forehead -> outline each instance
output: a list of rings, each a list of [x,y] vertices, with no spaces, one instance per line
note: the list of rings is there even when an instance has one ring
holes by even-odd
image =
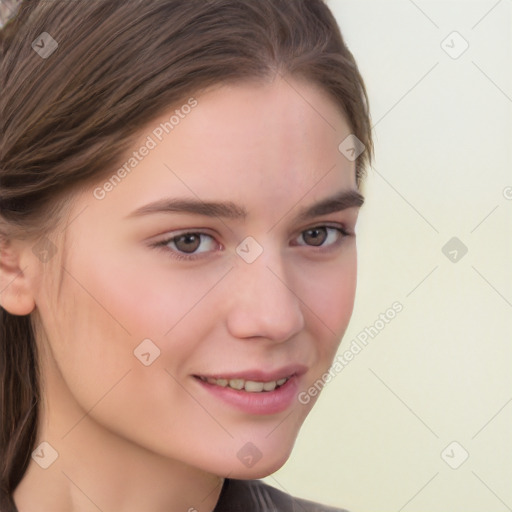
[[[176,126],[161,135],[162,141],[154,137],[157,147],[153,153],[167,163],[196,162],[208,170],[215,166],[216,176],[231,169],[238,172],[248,169],[260,172],[280,170],[279,174],[321,166],[326,163],[347,164],[338,149],[340,143],[351,131],[337,105],[318,86],[305,82],[299,82],[288,79],[277,79],[273,82],[264,84],[254,83],[231,84],[216,88],[196,98],[197,105],[181,118]],[[141,132],[141,142],[156,130],[164,128],[176,109],[172,108]],[[345,167],[351,167],[350,161]]]
[[[340,190],[355,189],[355,164],[347,159],[338,149],[339,144],[350,134],[350,128],[334,102],[317,85],[288,79],[277,79],[270,83],[246,83],[218,86],[200,95],[184,101],[182,106],[174,106],[141,130],[139,138],[124,158],[122,177],[114,179],[102,206],[117,204],[124,211],[128,205],[132,210],[166,195],[194,197],[206,200],[230,200],[245,204],[250,211],[258,200],[273,204],[295,201],[306,194],[320,198]]]

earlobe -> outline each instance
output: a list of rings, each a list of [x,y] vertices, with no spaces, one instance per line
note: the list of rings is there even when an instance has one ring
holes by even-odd
[[[21,316],[30,314],[35,308],[35,302],[27,275],[25,273],[26,268],[20,268],[20,251],[16,249],[12,243],[0,235],[0,306],[12,315],[17,315]]]

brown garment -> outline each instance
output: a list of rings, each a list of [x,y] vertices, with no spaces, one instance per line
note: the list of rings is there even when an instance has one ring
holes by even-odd
[[[258,480],[243,480],[225,479],[223,487],[217,504],[213,512],[348,512],[341,509],[326,506],[310,501],[293,497]]]

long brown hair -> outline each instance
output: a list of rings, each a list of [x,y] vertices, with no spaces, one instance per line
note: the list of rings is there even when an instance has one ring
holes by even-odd
[[[0,32],[0,244],[21,237],[49,232],[71,191],[108,174],[129,148],[142,128],[170,107],[214,85],[251,80],[270,80],[278,74],[305,79],[322,87],[334,100],[346,117],[354,134],[367,148],[356,160],[356,181],[359,186],[373,153],[371,127],[366,90],[353,57],[344,42],[335,19],[323,0],[98,0],[71,2],[67,0],[23,0],[17,14]],[[0,307],[0,508],[2,512],[16,512],[12,494],[26,471],[37,437],[39,400],[41,393],[33,315],[13,316]],[[38,47],[54,53],[44,55],[37,51]]]

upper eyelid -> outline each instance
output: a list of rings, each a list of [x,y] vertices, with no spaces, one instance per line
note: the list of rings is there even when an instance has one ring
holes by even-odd
[[[299,234],[306,230],[318,227],[326,226],[330,227],[341,228],[345,230],[350,234],[354,234],[356,224],[359,212],[359,208],[348,208],[330,213],[319,213],[316,217],[300,222],[301,227],[297,227],[291,228],[293,233]],[[191,233],[203,233],[210,236],[216,237],[220,236],[219,230],[215,228],[201,227],[187,227],[187,228],[165,231],[158,235],[155,235],[147,239],[149,243],[156,238],[165,237],[169,240],[182,234]],[[334,220],[333,215],[339,218]],[[232,235],[232,230],[228,228]],[[219,226],[221,230],[223,228]]]

